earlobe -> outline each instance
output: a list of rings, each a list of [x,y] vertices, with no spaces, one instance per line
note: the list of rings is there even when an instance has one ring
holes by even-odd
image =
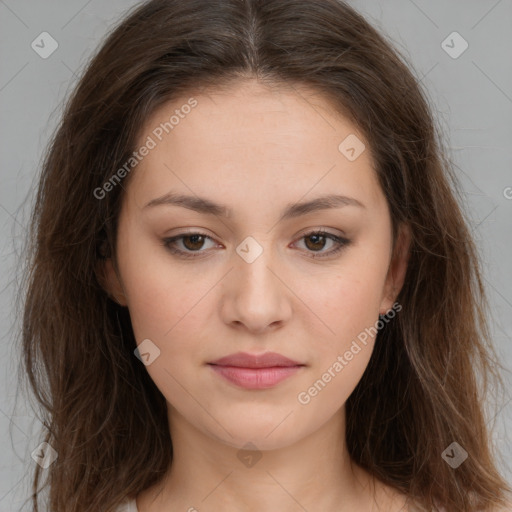
[[[127,302],[120,279],[113,264],[112,258],[106,258],[98,261],[96,265],[96,274],[100,284],[110,298],[122,306],[126,306]]]
[[[394,249],[392,258],[389,266],[379,313],[383,315],[387,313],[392,307],[404,284],[410,252],[410,248],[412,236],[411,230],[408,224],[403,223],[399,226],[396,243]]]

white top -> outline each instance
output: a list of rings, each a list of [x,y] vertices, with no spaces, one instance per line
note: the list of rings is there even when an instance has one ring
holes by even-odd
[[[131,500],[128,499],[120,505],[116,511],[117,512],[138,512],[135,499]],[[446,509],[442,506],[439,510],[439,512],[446,512]]]
[[[131,500],[127,499],[117,508],[116,512],[138,512],[135,499]]]

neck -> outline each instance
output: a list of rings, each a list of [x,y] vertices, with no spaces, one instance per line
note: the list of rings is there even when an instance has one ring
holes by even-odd
[[[162,510],[213,511],[222,510],[226,512],[244,511],[279,510],[283,512],[295,512],[299,510],[345,511],[354,510],[371,510],[374,489],[372,481],[368,474],[350,460],[345,441],[345,408],[341,409],[318,430],[290,445],[268,450],[246,449],[229,445],[199,431],[183,418],[176,410],[169,406],[169,422],[173,448],[173,460],[171,468],[160,483],[138,495],[139,512],[157,512]]]

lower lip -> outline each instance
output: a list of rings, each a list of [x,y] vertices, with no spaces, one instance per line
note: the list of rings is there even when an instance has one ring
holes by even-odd
[[[217,373],[232,383],[240,387],[247,389],[264,389],[273,387],[282,381],[293,375],[302,368],[302,366],[280,367],[256,368],[245,368],[239,367],[214,365],[210,364],[210,367]]]

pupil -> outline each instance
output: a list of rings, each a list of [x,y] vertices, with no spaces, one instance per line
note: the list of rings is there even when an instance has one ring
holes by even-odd
[[[184,238],[184,244],[187,248],[192,250],[195,249],[199,249],[202,247],[203,241],[202,239],[205,238],[201,235],[190,235]],[[192,240],[192,247],[189,247],[190,244],[185,243],[188,240]],[[197,239],[201,239],[198,243]],[[195,245],[199,243],[199,246]]]
[[[325,237],[322,235],[314,234],[316,235],[309,235],[311,236],[307,237],[307,240],[317,240],[312,243],[314,244],[319,244],[318,239],[323,239],[325,242]],[[324,244],[320,243],[320,247],[317,246],[316,249],[322,249]]]

